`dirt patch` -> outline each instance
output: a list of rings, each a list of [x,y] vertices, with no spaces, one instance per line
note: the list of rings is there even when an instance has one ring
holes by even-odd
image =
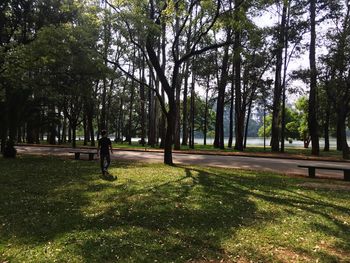
[[[325,244],[321,244],[321,246],[320,247],[332,255],[343,261],[340,262],[350,262],[350,252],[346,252],[342,250],[331,247]]]
[[[301,262],[299,261],[306,262],[310,262],[312,261],[311,258],[310,258],[305,255],[301,255],[293,251],[289,250],[285,248],[277,248],[275,252],[276,256],[280,262],[286,263],[293,262]]]
[[[347,183],[341,184],[334,184],[326,183],[322,183],[304,182],[306,183],[298,184],[298,186],[313,189],[320,189],[333,190],[346,191],[350,191],[350,184],[345,184]]]

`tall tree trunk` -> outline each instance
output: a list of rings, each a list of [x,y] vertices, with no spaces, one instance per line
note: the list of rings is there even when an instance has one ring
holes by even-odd
[[[67,129],[68,133],[68,143],[71,143],[72,141],[72,129],[70,123],[68,126],[68,131]]]
[[[241,57],[240,53],[241,45],[241,35],[240,31],[235,31],[234,54],[234,61],[235,83],[235,144],[234,149],[239,151],[243,151],[244,127],[245,111],[243,108],[245,107],[242,102],[241,81]]]
[[[209,97],[208,99],[209,94],[210,82],[210,76],[208,73],[206,87],[205,104],[204,122],[203,132],[204,140],[204,145],[208,144],[207,143],[207,139],[208,121],[208,113],[209,107],[208,103]]]
[[[232,148],[233,139],[234,135],[234,120],[235,122],[234,113],[234,88],[235,86],[234,81],[235,75],[234,67],[232,67],[232,78],[230,96],[231,94],[230,101],[230,118],[229,129],[229,133],[228,148]]]
[[[62,124],[61,109],[58,109],[58,116],[57,131],[57,138],[59,146],[61,143],[62,145],[61,136]]]
[[[180,98],[181,88],[182,78],[182,74],[178,74],[178,75],[175,81],[176,81],[175,86],[175,99],[176,107],[175,116],[174,137],[174,149],[176,150],[180,150]],[[176,15],[175,20],[175,35],[178,35],[180,28],[180,23],[179,16],[177,15],[179,11],[179,2],[175,2],[175,11]],[[173,52],[175,61],[179,60],[179,41],[174,42],[174,47]]]
[[[253,99],[252,97],[249,102],[248,109],[247,117],[246,122],[244,137],[244,148],[248,147],[247,146],[247,140],[248,134],[249,124],[251,112]]]
[[[61,139],[62,143],[66,143],[67,141],[67,119],[64,115],[63,119],[62,130]]]
[[[95,136],[94,132],[93,119],[94,107],[92,102],[89,102],[89,105],[87,107],[87,112],[86,116],[87,126],[88,137],[90,138],[90,144],[91,146],[95,146]]]
[[[286,80],[287,76],[288,56],[288,46],[289,36],[288,32],[289,30],[290,10],[290,0],[288,0],[287,15],[286,26],[285,30],[284,43],[284,61],[283,72],[282,93],[282,104],[281,125],[281,147],[280,151],[283,153],[285,149],[285,134],[286,118],[285,114],[286,108],[285,103],[286,105]]]
[[[162,56],[161,63],[161,69],[164,73],[166,69],[166,24],[164,21],[162,24],[162,28],[161,47],[161,58]],[[164,148],[165,147],[166,127],[166,114],[162,111],[159,129],[160,139],[160,148]],[[165,101],[165,87],[163,83],[161,85],[161,93],[163,101]]]
[[[83,130],[84,134],[83,135],[84,139],[83,144],[85,147],[88,143],[89,139],[89,134],[87,122],[86,114],[87,113],[83,112]]]
[[[99,130],[106,129],[106,105],[107,87],[107,81],[105,78],[103,81],[102,93],[101,104],[101,110],[100,121]]]
[[[330,150],[329,132],[330,116],[330,106],[327,102],[326,114],[325,114],[324,131],[324,138],[325,142],[324,147],[324,151],[327,152]]]
[[[224,49],[224,56],[223,54],[221,73],[220,80],[218,84],[218,90],[217,109],[216,113],[215,134],[214,147],[217,148],[224,149],[224,122],[223,124],[224,117],[225,91],[228,79],[229,59],[229,46],[225,46]],[[226,39],[227,41],[231,40],[231,30],[227,30],[227,34]]]
[[[130,98],[129,112],[128,129],[128,135],[127,140],[129,145],[133,144],[132,143],[132,116],[133,112],[134,96],[135,91],[134,88],[134,81],[132,81],[132,84]]]
[[[194,142],[195,130],[194,132],[195,126],[195,88],[195,75],[193,71],[192,74],[191,91],[191,104],[190,129],[190,143],[189,145],[191,149],[194,149]]]
[[[75,148],[76,148],[76,131],[77,123],[74,121],[70,121],[70,128],[72,132],[72,139],[71,137],[72,141],[71,139],[72,143],[72,147]]]
[[[140,111],[141,137],[141,145],[144,146],[145,144],[145,135],[146,130],[145,115],[145,88],[143,82],[144,84],[145,78],[145,63],[144,58],[142,58],[141,67],[140,78],[142,81],[142,83],[140,85]]]
[[[29,119],[27,122],[26,129],[26,133],[27,137],[26,138],[27,143],[32,144],[34,144],[34,124],[32,119]],[[5,131],[5,129],[2,129],[2,133],[6,132]]]
[[[56,124],[55,107],[52,105],[51,104],[48,108],[48,118],[50,123],[49,124],[48,139],[48,143],[54,145],[56,144]]]
[[[190,63],[188,62],[187,62],[185,67],[184,78],[184,82],[183,101],[183,115],[182,138],[182,145],[187,146],[188,142],[188,107],[187,103],[188,89],[188,83],[189,71],[189,67]]]
[[[180,100],[181,90],[182,76],[179,76],[177,85],[176,86],[175,96],[176,106],[175,124],[174,135],[174,149],[176,150],[180,150],[181,147],[180,138],[181,137],[180,132],[181,120],[180,105],[181,101]]]
[[[274,152],[278,152],[279,150],[280,130],[279,125],[280,127],[280,122],[281,100],[282,89],[281,80],[281,74],[283,58],[282,56],[283,52],[285,32],[287,16],[287,11],[288,1],[284,1],[282,15],[281,22],[279,30],[278,45],[276,51],[276,65],[275,80],[274,91],[272,120],[271,137],[271,150]]]
[[[310,52],[309,56],[310,62],[310,82],[309,105],[309,116],[308,120],[309,132],[311,137],[312,147],[312,155],[319,156],[319,138],[318,134],[317,111],[317,103],[316,99],[317,95],[317,80],[316,57],[316,0],[310,0],[310,15],[311,29]]]
[[[167,115],[167,126],[165,139],[164,144],[164,163],[169,165],[173,165],[172,154],[173,135],[174,119],[175,114],[174,109],[171,109]],[[169,107],[171,108],[175,107],[173,106],[174,107]],[[174,102],[173,102],[174,104],[176,103]]]
[[[148,94],[149,106],[149,116],[148,121],[149,119],[148,128],[149,126],[148,135],[148,145],[152,146],[150,147],[155,147],[156,142],[156,138],[155,137],[156,133],[154,124],[156,116],[155,115],[155,97],[152,90],[149,90]],[[153,84],[152,78],[150,75],[149,80],[149,86],[151,86],[152,88]]]
[[[135,86],[134,88],[135,82],[132,78],[131,85],[130,97],[129,108],[129,115],[128,126],[127,139],[126,139],[129,145],[133,144],[132,143],[132,116],[134,108],[133,109],[134,104]],[[134,47],[133,59],[132,66],[132,76],[136,75],[135,74],[136,67],[135,63],[136,65],[135,59],[136,61],[136,47]]]

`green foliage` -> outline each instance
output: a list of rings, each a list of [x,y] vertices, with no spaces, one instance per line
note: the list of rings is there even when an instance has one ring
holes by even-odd
[[[297,100],[295,105],[297,110],[298,110],[297,118],[299,119],[299,127],[298,129],[300,138],[302,139],[306,139],[309,135],[308,124],[308,100],[306,97],[302,97]]]
[[[295,105],[295,109],[287,107],[285,112],[286,114],[286,140],[289,138],[303,140],[308,137],[308,116],[307,111],[308,113],[308,101],[306,97],[302,97],[296,101]],[[266,135],[267,137],[271,136],[272,120],[272,114],[266,115]],[[263,138],[264,132],[264,126],[259,128],[258,135]]]

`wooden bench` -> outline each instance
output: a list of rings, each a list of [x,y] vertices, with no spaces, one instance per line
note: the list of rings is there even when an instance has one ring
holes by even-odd
[[[79,160],[80,158],[80,154],[88,154],[89,156],[89,160],[93,160],[94,159],[94,155],[98,153],[95,151],[80,151],[76,150],[78,151],[71,151],[68,153],[74,153],[75,156],[75,160]]]
[[[298,165],[298,167],[303,168],[308,168],[308,174],[310,178],[315,178],[315,170],[318,169],[332,170],[336,170],[343,171],[344,173],[344,180],[346,181],[350,181],[350,168],[342,167],[331,167],[325,166],[307,165]]]

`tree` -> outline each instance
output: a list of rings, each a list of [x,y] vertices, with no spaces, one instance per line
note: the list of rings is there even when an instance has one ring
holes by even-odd
[[[327,36],[332,40],[329,53],[324,60],[327,64],[329,70],[327,70],[329,77],[325,84],[326,84],[326,89],[327,95],[332,103],[333,107],[336,111],[337,127],[336,126],[337,136],[337,149],[342,151],[344,160],[349,158],[349,148],[346,137],[346,122],[350,109],[350,44],[349,46],[350,38],[350,3],[346,2],[345,9],[335,25],[334,33],[331,33]]]
[[[118,5],[113,5],[109,3],[112,6],[123,22],[123,27],[127,29],[124,33],[125,40],[131,42],[140,49],[151,66],[155,73],[154,80],[157,76],[167,96],[167,101],[162,97],[158,90],[153,89],[156,93],[161,105],[162,110],[166,117],[167,122],[167,126],[164,147],[164,163],[168,164],[172,164],[172,148],[175,125],[175,119],[177,107],[176,103],[175,92],[180,80],[180,70],[183,64],[195,56],[201,55],[206,52],[230,44],[226,41],[199,48],[199,44],[210,31],[216,23],[218,19],[225,10],[221,0],[210,2],[189,1],[182,4],[181,8],[176,8],[172,1],[168,2],[157,2],[153,0],[138,2],[136,1],[122,2]],[[157,43],[163,33],[162,20],[167,21],[169,28],[173,30],[173,44],[170,49],[171,51],[166,61],[171,70],[167,71],[161,66],[159,56],[156,51]],[[193,35],[190,47],[189,52],[184,51],[184,46],[182,49],[178,48],[181,40],[186,33],[183,29],[188,25],[190,17],[195,7],[198,11],[193,19],[193,23],[199,23],[197,33]],[[116,62],[124,73],[128,74],[118,61]],[[176,22],[181,24],[175,26]],[[148,84],[147,88],[152,88]],[[138,78],[136,81],[141,82]],[[139,36],[136,39],[135,35]]]
[[[317,110],[317,104],[316,100],[317,88],[317,79],[316,56],[316,0],[310,0],[310,22],[311,28],[310,51],[309,55],[310,65],[310,82],[309,105],[309,117],[308,122],[309,132],[311,137],[312,149],[312,154],[318,156],[319,154],[319,142],[318,131],[317,114],[316,116]]]
[[[275,54],[276,58],[275,81],[274,89],[273,110],[272,126],[271,143],[271,151],[275,152],[279,151],[280,125],[279,119],[281,108],[281,97],[282,93],[281,76],[283,57],[283,51],[285,43],[285,35],[287,16],[288,0],[283,2],[281,21],[278,30],[278,40],[276,45]]]

